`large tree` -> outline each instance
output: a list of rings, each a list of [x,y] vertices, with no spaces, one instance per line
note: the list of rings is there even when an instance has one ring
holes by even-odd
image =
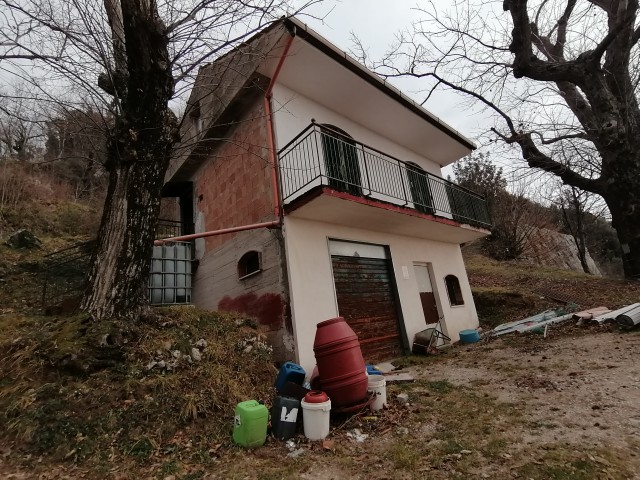
[[[37,87],[40,100],[70,109],[82,105],[102,114],[106,132],[105,167],[109,176],[109,185],[95,253],[91,264],[83,307],[96,320],[112,318],[136,318],[147,301],[146,285],[160,202],[160,194],[173,147],[179,139],[179,122],[169,106],[170,101],[189,89],[199,65],[212,60],[284,13],[288,3],[284,0],[254,0],[239,2],[230,0],[0,0],[0,57],[4,71],[22,78]]]
[[[387,56],[375,67],[386,76],[408,75],[425,79],[428,85],[428,100],[441,86],[461,92],[493,114],[495,122],[490,131],[494,140],[517,148],[529,167],[557,176],[565,184],[601,196],[606,203],[623,249],[625,276],[640,279],[640,109],[638,103],[638,83],[640,79],[638,48],[640,33],[637,17],[639,0],[458,0],[444,12],[430,2],[417,9],[422,19],[401,35]]]

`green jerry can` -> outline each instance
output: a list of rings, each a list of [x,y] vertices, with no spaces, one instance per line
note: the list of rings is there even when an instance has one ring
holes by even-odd
[[[233,438],[234,442],[246,448],[252,448],[262,446],[266,441],[268,421],[269,415],[267,407],[254,400],[248,400],[237,404],[235,411]]]

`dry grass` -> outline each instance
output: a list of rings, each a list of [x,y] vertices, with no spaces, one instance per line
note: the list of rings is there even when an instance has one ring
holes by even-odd
[[[256,478],[265,480],[287,478],[429,478],[478,477],[482,472],[492,478],[525,478],[544,479],[631,478],[627,453],[586,444],[579,448],[554,440],[537,446],[532,453],[522,446],[523,438],[568,428],[550,419],[529,419],[526,403],[515,404],[498,396],[495,385],[484,376],[460,385],[448,377],[437,377],[437,371],[459,365],[464,373],[474,369],[492,349],[502,352],[516,350],[514,357],[490,365],[495,375],[519,388],[543,390],[548,384],[538,377],[570,368],[560,360],[545,360],[528,373],[520,360],[545,353],[549,342],[565,334],[556,327],[550,337],[510,337],[494,343],[456,349],[440,357],[406,357],[397,364],[420,374],[418,382],[388,387],[391,408],[372,416],[368,413],[335,419],[330,449],[296,438],[305,454],[291,459],[283,442],[270,441],[264,448],[246,452],[230,444],[234,404],[249,397],[270,402],[275,371],[268,348],[255,348],[244,354],[246,339],[261,345],[260,335],[245,318],[185,308],[168,308],[136,325],[87,324],[82,316],[59,318],[33,316],[27,307],[37,295],[28,270],[45,252],[62,245],[46,240],[43,252],[16,252],[0,246],[3,261],[12,269],[10,308],[0,313],[0,447],[10,446],[17,453],[8,459],[31,474],[54,469],[70,477],[105,478],[123,477],[192,479],[201,478]],[[594,304],[614,306],[640,298],[638,285],[562,271],[501,264],[481,258],[470,259],[469,274],[484,323],[520,318],[559,304],[537,297],[531,290],[542,282],[570,293],[589,291]],[[207,340],[200,363],[179,362],[172,371],[146,368],[151,361],[171,361],[177,351],[183,359],[199,339]],[[96,342],[107,333],[119,337],[118,345],[97,355]],[[370,436],[360,445],[345,435],[355,427]],[[393,401],[398,392],[408,392],[411,402],[408,408]],[[100,369],[83,371],[78,365],[103,360]],[[590,369],[608,371],[607,363],[594,359]]]
[[[108,355],[115,362],[101,364],[108,367],[84,374],[69,374],[66,359],[75,356],[77,362],[90,361],[82,354],[114,324],[102,330],[91,329],[81,317],[49,319],[37,317],[0,316],[0,329],[3,333],[0,351],[5,361],[0,364],[0,412],[0,430],[4,442],[16,442],[23,450],[58,461],[72,460],[96,465],[118,459],[148,462],[170,453],[181,459],[195,457],[206,459],[210,446],[227,440],[232,427],[232,411],[237,402],[251,398],[266,400],[271,394],[271,380],[276,371],[271,362],[269,349],[262,346],[257,331],[243,318],[186,308],[173,307],[162,311],[156,316],[128,329],[125,343]],[[201,361],[189,363],[184,355],[171,371],[157,368],[147,369],[149,362],[155,359],[175,360],[176,352],[186,355],[200,338],[207,342]],[[257,347],[245,354],[243,344],[247,338],[257,339]]]
[[[639,301],[640,297],[640,283],[617,279],[601,277],[568,270],[549,268],[513,262],[499,262],[477,254],[465,252],[465,262],[477,310],[482,324],[490,328],[502,323],[520,319],[547,309],[560,307],[564,303],[539,295],[540,291],[551,292],[563,298],[569,299],[584,309],[603,305],[613,309]]]

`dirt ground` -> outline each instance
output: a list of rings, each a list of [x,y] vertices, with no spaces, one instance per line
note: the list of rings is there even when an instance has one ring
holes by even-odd
[[[490,342],[455,347],[439,357],[408,357],[400,360],[400,369],[413,373],[416,382],[388,386],[389,409],[374,415],[367,413],[333,418],[332,432],[327,442],[309,443],[301,435],[288,444],[271,439],[266,446],[249,451],[230,445],[212,446],[209,459],[198,465],[159,458],[142,464],[108,465],[101,472],[76,464],[47,465],[45,460],[35,458],[17,463],[8,446],[0,450],[0,471],[6,479],[41,478],[156,478],[169,480],[211,478],[262,479],[299,478],[303,479],[506,478],[545,479],[640,478],[640,361],[640,332],[621,332],[613,327],[585,327],[563,326],[551,330],[548,339],[538,335],[506,336]],[[396,398],[399,393],[408,393],[409,405],[401,405]]]
[[[498,402],[514,405],[521,415],[506,432],[508,443],[500,455],[510,461],[502,465],[486,466],[480,472],[505,477],[518,472],[523,465],[545,463],[546,452],[583,453],[582,461],[591,461],[595,468],[584,468],[583,477],[588,478],[640,478],[640,362],[636,359],[640,353],[640,337],[639,333],[599,332],[596,326],[587,333],[578,329],[566,329],[561,336],[547,340],[539,336],[507,337],[485,345],[460,348],[450,360],[436,367],[413,369],[418,376],[445,380],[456,385],[471,388],[496,397]],[[549,478],[564,478],[549,471]],[[572,476],[580,473],[576,467]]]
[[[352,468],[347,472],[322,469],[309,471],[307,478],[451,478],[459,477],[486,478],[640,478],[640,362],[636,361],[640,350],[640,333],[619,332],[609,327],[584,328],[567,326],[545,339],[535,335],[504,337],[492,342],[455,348],[440,361],[423,363],[407,368],[417,377],[416,385],[404,387],[416,406],[428,404],[422,396],[447,403],[446,409],[430,409],[433,414],[424,419],[413,414],[402,419],[409,427],[406,440],[378,438],[371,439],[369,450],[383,460],[373,469],[365,467],[363,473]],[[399,451],[389,457],[380,451],[397,448],[404,443],[408,455],[417,450],[418,456],[414,461],[405,459]],[[433,445],[447,462],[438,462],[427,453],[429,449],[414,444]],[[469,395],[480,401],[467,410],[464,397]],[[484,417],[488,410],[489,417],[482,426],[469,419],[474,416]],[[441,421],[453,431],[443,433]],[[451,407],[464,409],[460,412],[445,411]],[[420,384],[433,387],[421,392]],[[442,447],[441,440],[449,441]]]

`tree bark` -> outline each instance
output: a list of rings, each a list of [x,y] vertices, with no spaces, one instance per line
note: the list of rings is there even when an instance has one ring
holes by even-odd
[[[97,242],[88,277],[88,287],[81,306],[96,320],[119,318],[132,320],[137,318],[148,302],[147,287],[153,243],[159,210],[161,190],[173,145],[178,139],[177,120],[168,107],[174,84],[170,68],[168,48],[168,34],[157,13],[155,3],[142,0],[120,0],[121,11],[114,7],[111,12],[122,12],[122,32],[114,32],[113,41],[116,62],[126,61],[126,70],[117,64],[107,77],[127,84],[125,89],[113,84],[102,88],[113,94],[120,110],[108,139],[106,168],[111,176]],[[120,25],[117,18],[110,18],[110,24]],[[126,47],[126,53],[117,50]],[[105,4],[115,1],[106,0]]]
[[[631,52],[640,37],[640,29],[634,30],[639,6],[638,0],[630,0],[606,5],[593,1],[604,9],[608,18],[608,32],[596,47],[570,59],[564,58],[564,34],[560,34],[555,44],[551,41],[551,34],[541,35],[536,25],[529,20],[527,0],[505,0],[504,9],[509,10],[514,26],[510,51],[514,54],[513,73],[516,78],[524,77],[534,80],[554,82],[565,101],[584,129],[585,138],[592,142],[600,154],[602,161],[599,178],[585,178],[577,171],[554,160],[534,143],[530,133],[516,132],[512,126],[510,136],[500,136],[509,143],[518,143],[530,167],[544,170],[561,178],[565,184],[601,195],[610,209],[612,221],[622,247],[624,271],[627,278],[640,279],[640,141],[640,109],[630,73]],[[565,17],[557,24],[562,30],[573,8],[574,1],[568,1]]]
[[[623,266],[625,277],[640,281],[640,186],[636,184],[640,178],[640,172],[635,171],[635,178],[625,178],[626,182],[620,182],[628,185],[628,189],[611,188],[614,190],[603,197],[610,211],[612,220],[612,226],[616,230],[622,251]],[[629,177],[634,177],[634,172],[629,172]]]

